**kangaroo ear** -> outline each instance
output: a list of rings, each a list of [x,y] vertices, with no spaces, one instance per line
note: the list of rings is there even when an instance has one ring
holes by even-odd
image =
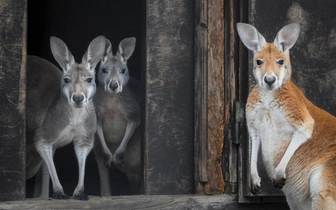
[[[300,30],[300,26],[299,23],[293,23],[283,27],[278,33],[274,41],[274,45],[276,46],[278,50],[284,52],[292,48],[298,38]]]
[[[243,23],[237,23],[237,28],[238,34],[246,47],[254,52],[254,53],[259,52],[260,52],[266,43],[266,41],[264,37],[258,32],[256,28],[251,25]]]
[[[66,71],[70,69],[71,67],[75,62],[74,58],[73,56],[64,42],[60,39],[56,37],[52,36],[51,38],[50,36],[50,45],[52,53],[55,59],[64,71]]]
[[[117,55],[121,56],[124,60],[122,61],[126,62],[131,56],[134,51],[136,42],[136,38],[132,37],[130,38],[126,38],[121,41],[118,48]]]
[[[92,43],[90,43],[86,52],[82,59],[82,62],[88,69],[93,70],[94,70],[99,61],[101,60],[104,54],[105,50],[105,42],[106,44],[105,37],[103,36],[99,36],[90,42]]]
[[[111,42],[107,39],[105,37],[105,50],[104,55],[102,61],[105,62],[108,58],[108,56],[112,54],[112,46]]]

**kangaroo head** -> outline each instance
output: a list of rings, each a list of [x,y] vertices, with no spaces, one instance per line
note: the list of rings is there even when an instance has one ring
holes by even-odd
[[[105,36],[99,36],[90,43],[88,48],[80,64],[76,63],[73,56],[64,42],[58,38],[54,37],[50,37],[50,44],[52,53],[55,59],[61,67],[63,72],[63,77],[61,83],[61,89],[62,95],[66,97],[69,103],[70,104],[75,107],[78,108],[85,106],[92,98],[96,91],[95,76],[95,68],[97,64],[103,56],[104,52],[105,44]]]
[[[290,80],[291,74],[291,67],[289,53],[289,49],[291,49],[295,43],[299,35],[300,27],[298,23],[294,23],[287,25],[280,30],[277,35],[273,43],[267,43],[264,37],[258,32],[256,28],[248,24],[238,23],[237,28],[238,33],[242,41],[247,48],[253,51],[254,55],[253,66],[253,74],[255,78],[258,82],[260,87],[265,89],[274,90],[280,87],[285,81]]]
[[[126,38],[121,41],[118,48],[116,55],[113,55],[111,42],[106,38],[106,43],[105,54],[101,62],[100,67],[98,73],[98,80],[100,84],[106,89],[104,90],[109,92],[114,93],[122,92],[123,88],[128,82],[129,78],[129,74],[127,66],[127,61],[132,54],[135,48],[136,39],[133,37],[129,38]]]

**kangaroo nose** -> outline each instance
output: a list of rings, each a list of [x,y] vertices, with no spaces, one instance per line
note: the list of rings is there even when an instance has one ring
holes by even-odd
[[[118,84],[116,83],[111,82],[109,86],[111,90],[112,88],[113,92],[115,90],[118,88]]]
[[[78,94],[74,94],[73,97],[73,101],[77,103],[78,104],[82,102],[83,102],[84,98],[85,97],[81,94],[77,95]]]
[[[276,77],[274,76],[265,76],[264,79],[265,83],[269,86],[270,86],[276,81]]]

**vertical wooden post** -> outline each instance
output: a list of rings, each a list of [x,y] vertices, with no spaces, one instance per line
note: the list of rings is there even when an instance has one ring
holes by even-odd
[[[194,128],[194,56],[193,52],[194,34],[194,1],[186,0],[173,1],[169,0],[146,0],[146,47],[145,99],[144,170],[144,194],[187,194],[194,193],[194,163],[193,154],[194,148],[193,144]]]
[[[225,140],[224,144],[225,150],[224,156],[225,160],[224,170],[226,187],[226,193],[237,193],[237,168],[238,170],[237,160],[239,144],[238,140],[236,137],[236,129],[235,114],[236,110],[237,90],[237,74],[236,70],[237,66],[237,50],[236,41],[235,24],[237,20],[238,6],[237,7],[238,1],[233,0],[225,1],[225,30],[225,54],[224,58],[225,68],[225,115],[224,119],[227,124],[225,131]]]
[[[195,105],[194,109],[195,115],[195,132],[194,136],[195,152],[195,185],[196,193],[201,194],[205,193],[205,186],[208,181],[208,136],[207,132],[208,114],[207,100],[208,88],[208,67],[207,63],[208,51],[208,5],[207,7],[208,0],[196,0],[195,11],[195,58]]]
[[[209,146],[208,157],[208,182],[206,186],[206,194],[220,194],[224,192],[224,181],[222,171],[222,166],[223,160],[222,156],[224,140],[224,131],[225,127],[224,110],[225,103],[224,94],[224,38],[224,0],[208,0],[208,57],[207,61],[208,69],[208,96],[207,100],[208,112],[208,142]]]
[[[196,192],[200,194],[219,194],[224,192],[224,181],[222,171],[222,156],[224,140],[224,130],[225,126],[224,115],[224,26],[224,1],[212,0],[197,0],[195,9],[196,19],[195,26],[196,26],[195,43],[195,166]]]
[[[0,201],[25,199],[25,94],[25,79],[26,37],[26,1],[18,0],[3,0],[0,4],[0,68],[0,105],[1,109],[0,116],[0,186]]]

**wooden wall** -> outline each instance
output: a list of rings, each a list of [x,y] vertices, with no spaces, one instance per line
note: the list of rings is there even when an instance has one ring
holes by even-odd
[[[165,0],[158,1],[154,0],[147,0],[146,5],[146,42],[145,47],[146,51],[145,78],[145,117],[144,121],[145,125],[144,148],[144,190],[145,194],[183,194],[194,193],[194,146],[193,142],[194,120],[194,82],[194,47],[194,1],[188,0],[181,0],[177,1]]]
[[[0,118],[0,200],[16,200],[25,198],[25,107],[25,66],[26,44],[26,1],[1,0],[0,3],[0,76],[0,108],[1,106]]]

